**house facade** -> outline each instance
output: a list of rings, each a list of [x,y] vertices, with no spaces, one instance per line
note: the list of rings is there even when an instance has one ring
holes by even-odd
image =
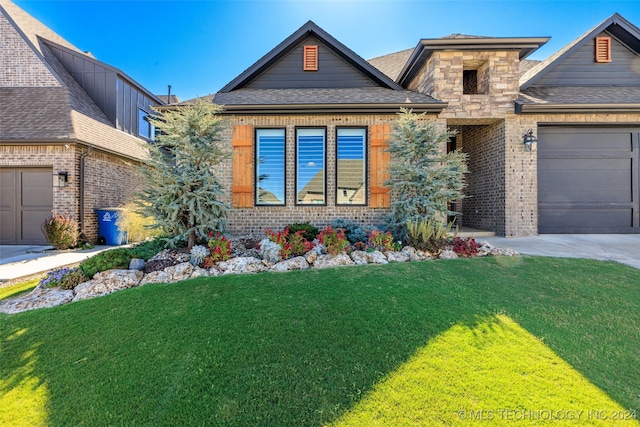
[[[94,209],[118,206],[126,202],[139,183],[136,167],[148,154],[146,145],[153,137],[153,130],[146,118],[153,106],[163,104],[160,100],[121,71],[97,60],[89,53],[81,51],[8,0],[0,0],[0,244],[46,244],[41,228],[42,221],[53,212],[76,218],[88,241],[95,242],[98,238],[98,221]]]
[[[639,185],[640,85],[640,30],[616,13],[544,62],[525,59],[549,38],[498,38],[457,35],[420,41],[415,48],[366,61],[310,21],[214,95],[212,102],[223,105],[230,124],[225,136],[235,155],[220,171],[233,208],[229,216],[230,231],[241,234],[306,221],[322,226],[337,218],[348,218],[364,225],[378,225],[389,212],[391,200],[384,182],[388,177],[389,153],[385,152],[399,108],[408,108],[457,133],[442,150],[460,149],[470,156],[465,199],[456,204],[459,225],[507,236],[524,236],[542,233],[640,233]],[[525,134],[538,144],[525,145]]]

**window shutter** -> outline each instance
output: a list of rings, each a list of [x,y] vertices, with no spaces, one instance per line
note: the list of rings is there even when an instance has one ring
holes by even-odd
[[[384,182],[389,179],[390,158],[390,154],[387,150],[389,144],[391,133],[391,129],[389,124],[381,125],[370,125],[370,165],[369,169],[370,175],[370,199],[369,204],[371,208],[390,208],[390,197],[389,188],[384,186]]]
[[[318,71],[318,45],[305,45],[303,48],[303,71]]]
[[[611,37],[595,37],[595,62],[599,63],[603,63],[612,62],[611,53]]]
[[[232,206],[235,208],[242,208],[253,207],[253,126],[249,125],[237,125],[233,127],[232,136],[233,160],[232,185]]]

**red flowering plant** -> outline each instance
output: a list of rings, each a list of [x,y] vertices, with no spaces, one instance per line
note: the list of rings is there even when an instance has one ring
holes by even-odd
[[[288,259],[294,256],[300,256],[311,250],[316,245],[312,242],[309,242],[305,239],[303,230],[297,232],[293,234],[289,235],[289,229],[288,227],[283,230],[275,232],[273,230],[267,229],[265,231],[266,236],[273,242],[277,244],[281,247],[280,255],[282,259]]]
[[[394,243],[394,239],[393,235],[389,232],[383,233],[382,231],[373,229],[370,233],[368,238],[369,246],[370,247],[375,250],[386,251],[394,251],[396,248],[396,244]]]
[[[327,225],[319,234],[317,238],[319,242],[326,247],[327,253],[335,255],[345,252],[349,246],[349,242],[345,235],[344,229],[340,228],[334,230],[331,225]]]
[[[213,232],[209,232],[208,235],[209,237],[208,246],[210,250],[210,255],[205,258],[204,264],[204,268],[211,268],[216,262],[221,261],[225,261],[229,259],[231,255],[231,242],[223,235],[219,232],[215,234]]]
[[[454,252],[460,257],[469,257],[476,256],[479,248],[479,244],[474,239],[470,237],[466,239],[455,237],[452,242]]]

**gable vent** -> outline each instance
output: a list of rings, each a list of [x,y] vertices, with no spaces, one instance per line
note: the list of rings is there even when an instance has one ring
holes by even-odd
[[[603,63],[612,62],[611,53],[611,37],[596,37],[595,42],[595,62],[599,63]]]
[[[318,71],[318,45],[305,45],[303,52],[303,71]]]

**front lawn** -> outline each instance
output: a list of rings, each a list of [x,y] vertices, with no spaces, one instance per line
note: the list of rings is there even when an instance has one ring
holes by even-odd
[[[65,306],[0,317],[0,425],[163,425],[334,426],[541,425],[611,425],[612,419],[640,417],[640,271],[613,262],[535,257],[489,257],[455,260],[201,278],[171,285],[149,285]],[[640,425],[637,421],[624,421],[618,425]]]

